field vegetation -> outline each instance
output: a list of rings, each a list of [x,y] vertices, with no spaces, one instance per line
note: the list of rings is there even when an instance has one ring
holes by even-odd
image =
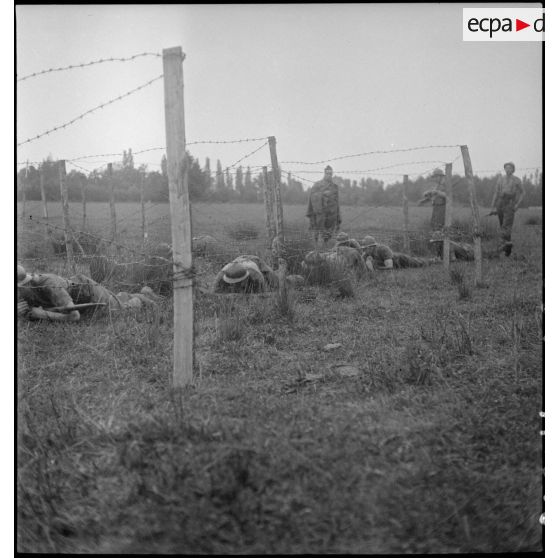
[[[194,384],[186,390],[172,390],[172,297],[158,309],[71,324],[18,322],[17,423],[17,547],[20,552],[131,553],[483,553],[542,551],[542,440],[540,435],[542,402],[542,227],[539,210],[520,209],[514,231],[515,250],[510,258],[496,257],[496,218],[483,218],[484,288],[474,287],[474,263],[452,265],[449,275],[441,265],[371,274],[351,279],[352,296],[341,297],[332,286],[310,284],[282,295],[225,297],[209,293],[214,275],[225,262],[242,252],[269,256],[261,205],[193,204],[193,235],[212,234],[218,245],[196,257],[195,338]],[[30,270],[46,270],[69,274],[62,254],[55,254],[40,222],[41,203],[27,202],[25,219],[18,222],[17,257]],[[343,229],[356,239],[369,234],[398,248],[402,245],[402,209],[342,207]],[[285,231],[295,256],[309,247],[304,206],[285,206]],[[140,249],[138,204],[117,204],[121,244]],[[428,256],[428,208],[411,207],[412,251]],[[167,204],[148,209],[148,245],[170,240]],[[110,237],[108,204],[88,204],[87,231]],[[467,208],[455,210],[465,239],[470,232]],[[50,224],[61,225],[60,213],[52,203]],[[81,204],[71,204],[75,224],[80,222]],[[79,257],[77,267],[87,273],[87,258]],[[122,252],[119,257],[131,261],[136,255]]]

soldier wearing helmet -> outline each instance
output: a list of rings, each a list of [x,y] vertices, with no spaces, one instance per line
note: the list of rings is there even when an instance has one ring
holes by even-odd
[[[50,273],[28,274],[22,265],[17,265],[18,306],[18,316],[25,316],[33,320],[44,320],[66,322],[76,322],[80,320],[80,311],[83,311],[83,306],[88,306],[87,310],[114,310],[124,308],[138,308],[144,305],[152,305],[156,303],[157,297],[149,287],[144,287],[141,292],[132,294],[124,292],[115,295],[110,291],[90,278],[82,274],[77,274],[68,279]]]
[[[511,240],[511,235],[515,214],[525,194],[521,180],[514,175],[515,170],[515,166],[513,162],[508,162],[504,164],[505,176],[500,175],[497,181],[493,198],[492,203],[493,208],[489,215],[497,215],[499,221],[501,241],[500,249],[508,256],[511,254],[513,244]]]
[[[311,187],[306,215],[310,221],[310,230],[313,231],[315,243],[322,241],[326,244],[338,230],[341,223],[341,219],[339,205],[339,196],[338,187],[333,180],[333,172],[332,167],[328,165],[324,170],[324,178],[316,183]]]

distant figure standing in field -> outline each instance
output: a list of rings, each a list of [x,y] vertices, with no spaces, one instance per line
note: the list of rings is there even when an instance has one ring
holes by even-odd
[[[430,202],[432,205],[432,214],[430,224],[431,232],[442,230],[445,225],[446,199],[446,195],[442,190],[442,185],[445,175],[441,169],[435,169],[430,177],[435,184],[435,188],[424,192],[423,197],[419,202],[419,205],[423,205]],[[438,257],[442,258],[442,252],[438,252]]]
[[[125,308],[139,308],[145,305],[155,305],[157,298],[149,287],[144,287],[141,293],[133,294],[123,292],[116,295],[83,274],[78,274],[68,279],[50,273],[28,274],[22,266],[18,264],[17,270],[18,304],[18,316],[26,316],[33,320],[44,320],[66,322],[76,322],[80,320],[80,311],[85,307],[89,310],[93,309],[114,310]]]
[[[511,241],[511,235],[515,214],[525,194],[521,180],[513,174],[515,171],[515,166],[513,162],[508,162],[504,164],[505,176],[500,175],[498,178],[492,202],[492,210],[489,215],[497,215],[499,220],[501,241],[500,250],[503,250],[506,256],[510,256],[513,245]]]
[[[341,222],[338,187],[333,181],[333,172],[332,167],[328,165],[324,170],[324,178],[313,185],[310,190],[308,206],[306,214],[310,221],[310,229],[314,234],[314,240],[316,244],[321,241],[326,244],[332,236],[338,232]]]

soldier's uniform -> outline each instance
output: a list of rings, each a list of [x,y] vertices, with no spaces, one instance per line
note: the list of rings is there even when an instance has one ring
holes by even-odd
[[[463,242],[458,242],[450,240],[449,242],[450,248],[450,261],[458,260],[469,261],[474,261],[474,248],[471,244]],[[443,237],[440,231],[434,233],[433,237],[429,242],[434,244],[438,253],[443,253]]]
[[[512,175],[499,176],[497,182],[492,204],[498,217],[500,228],[501,244],[500,248],[504,250],[505,254],[510,256],[512,248],[511,235],[514,219],[516,209],[523,197],[524,191],[521,180],[513,174],[515,170],[515,165],[511,162],[504,164],[504,167],[509,166],[513,167]]]
[[[256,293],[263,292],[278,286],[278,278],[275,272],[259,257],[254,255],[242,255],[225,265],[217,275],[214,286],[214,291],[220,293]]]
[[[314,232],[314,239],[318,242],[320,235],[326,243],[332,236],[338,232],[341,221],[339,206],[339,196],[338,187],[329,176],[317,182],[311,187],[306,215],[310,221],[310,230]]]
[[[438,190],[428,190],[423,194],[423,198],[419,202],[419,206],[429,202],[432,204],[432,213],[430,225],[432,231],[442,230],[445,224],[446,201],[447,201],[445,193]]]
[[[362,253],[362,248],[360,244],[356,239],[350,238],[348,234],[344,232],[339,232],[336,237],[336,243],[334,247],[335,248],[342,246],[345,246],[353,248]]]
[[[386,245],[377,243],[372,236],[367,236],[362,240],[363,250],[367,265],[370,269],[370,261],[375,269],[391,269],[424,267],[429,264],[427,261],[420,258],[410,256],[406,254],[392,251],[390,247]]]
[[[403,253],[395,252],[393,254],[393,267],[397,269],[402,268],[415,268],[424,267],[430,264],[428,261],[417,257],[413,257]]]
[[[23,267],[18,266],[18,299],[24,300],[30,308],[43,308],[48,314],[39,317],[47,319],[59,319],[69,321],[79,321],[81,312],[103,312],[127,308],[137,308],[149,304],[154,304],[156,297],[151,289],[145,286],[140,294],[121,293],[117,296],[103,286],[83,274],[77,274],[68,279],[49,273],[27,275]],[[76,304],[84,303],[100,303],[106,305],[87,309],[73,310],[66,313],[49,311],[48,308],[61,307],[70,308]]]

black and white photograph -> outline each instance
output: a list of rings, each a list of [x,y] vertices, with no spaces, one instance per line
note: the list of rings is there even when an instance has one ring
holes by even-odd
[[[15,177],[13,209],[16,276],[14,421],[14,550],[20,553],[89,554],[347,554],[386,555],[542,553],[545,542],[545,140],[545,12],[544,3],[23,4],[14,3]]]

